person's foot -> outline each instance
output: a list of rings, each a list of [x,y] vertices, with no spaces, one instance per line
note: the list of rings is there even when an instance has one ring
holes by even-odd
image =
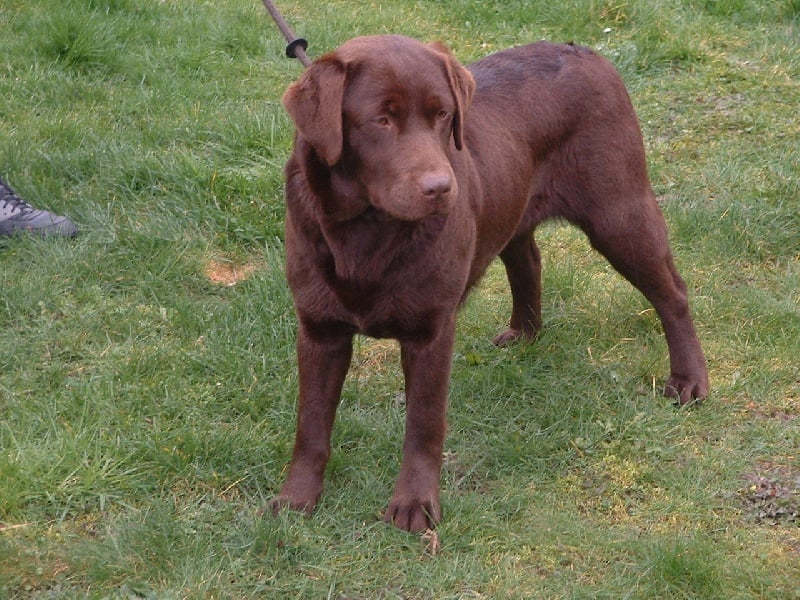
[[[36,209],[18,196],[13,189],[0,179],[0,237],[28,233],[44,236],[49,236],[53,235],[70,237],[75,236],[78,230],[74,223],[67,217],[56,215],[48,211]]]

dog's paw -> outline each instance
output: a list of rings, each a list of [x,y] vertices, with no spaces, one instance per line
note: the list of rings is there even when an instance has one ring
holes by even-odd
[[[308,502],[297,502],[290,498],[280,495],[278,495],[269,500],[259,511],[260,516],[270,513],[276,515],[282,510],[286,509],[307,514],[312,514],[316,503]]]
[[[408,532],[417,533],[434,528],[441,519],[441,507],[438,499],[431,499],[427,501],[403,501],[393,498],[384,514],[384,521]]]
[[[280,493],[268,501],[259,511],[260,516],[270,512],[274,515],[285,509],[303,513],[309,515],[313,512],[318,502],[319,497],[322,493],[309,493],[307,494],[293,493],[284,489]]]
[[[680,406],[685,406],[694,403],[700,404],[705,398],[708,392],[708,384],[707,377],[703,376],[685,376],[671,375],[666,382],[664,389],[664,396],[675,399]]]
[[[516,342],[522,340],[533,340],[536,336],[536,332],[523,329],[510,328],[495,337],[492,341],[493,344],[498,347],[505,347],[511,345]]]

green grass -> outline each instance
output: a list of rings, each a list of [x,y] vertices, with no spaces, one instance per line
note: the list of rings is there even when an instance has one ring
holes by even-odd
[[[675,256],[690,289],[697,327],[709,360],[712,394],[702,407],[680,411],[658,394],[669,365],[660,326],[648,304],[595,255],[578,232],[554,223],[538,233],[545,260],[544,330],[538,342],[498,351],[488,342],[508,318],[509,300],[501,270],[495,264],[460,316],[442,491],[445,515],[436,553],[426,540],[385,527],[380,518],[398,468],[403,422],[397,349],[392,343],[360,339],[337,423],[326,492],[314,517],[259,518],[255,511],[280,486],[292,444],[296,387],[293,313],[283,274],[282,171],[293,130],[278,100],[301,66],[282,57],[284,44],[259,1],[5,0],[0,6],[0,172],[30,203],[70,215],[84,231],[76,240],[0,240],[0,597],[225,598],[784,598],[800,596],[800,124],[800,4],[795,0],[576,0],[562,3],[478,0],[280,3],[315,57],[357,34],[397,32],[446,42],[465,63],[503,47],[543,38],[591,45],[613,60],[627,82],[642,123],[654,185],[669,224]]]

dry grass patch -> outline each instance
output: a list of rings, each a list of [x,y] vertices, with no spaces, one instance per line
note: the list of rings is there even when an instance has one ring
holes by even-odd
[[[213,258],[205,266],[204,273],[209,280],[213,283],[230,287],[235,285],[247,279],[261,266],[253,262],[249,263],[240,264],[224,258]]]

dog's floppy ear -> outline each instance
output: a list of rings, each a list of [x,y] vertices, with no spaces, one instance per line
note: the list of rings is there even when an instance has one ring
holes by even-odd
[[[299,80],[290,86],[283,96],[283,104],[293,120],[298,131],[312,146],[323,160],[331,167],[340,160],[343,147],[342,108],[346,71],[345,65],[332,54],[318,59],[303,73]]]
[[[470,105],[475,88],[475,83],[471,74],[459,63],[446,46],[439,42],[433,42],[428,46],[443,56],[444,63],[452,92],[456,101],[456,111],[453,122],[453,135],[456,148],[461,151],[463,145],[463,132],[464,116]]]

